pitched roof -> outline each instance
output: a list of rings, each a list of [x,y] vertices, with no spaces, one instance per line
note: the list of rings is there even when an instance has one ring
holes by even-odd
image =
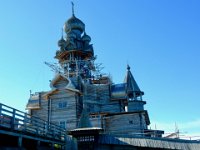
[[[135,93],[136,98],[138,96],[144,95],[144,92],[141,91],[132,74],[130,70],[130,66],[128,64],[127,69],[127,74],[125,78],[125,82],[127,85],[127,86],[126,90],[128,94],[131,93]]]

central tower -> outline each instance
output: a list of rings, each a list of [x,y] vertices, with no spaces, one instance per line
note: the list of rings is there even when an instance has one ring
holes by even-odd
[[[64,25],[64,29],[66,36],[67,37],[63,38],[63,34],[60,40],[58,42],[59,50],[57,50],[55,58],[58,59],[60,66],[63,68],[64,72],[68,77],[81,76],[83,79],[92,77],[92,71],[94,71],[95,70],[94,63],[95,58],[92,44],[90,44],[91,39],[89,35],[87,35],[85,29],[85,25],[81,20],[76,17],[74,13],[73,4],[72,5],[72,17],[67,20]]]

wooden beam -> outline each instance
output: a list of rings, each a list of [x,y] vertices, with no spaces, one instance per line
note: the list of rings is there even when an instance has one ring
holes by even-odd
[[[22,136],[19,136],[18,139],[18,147],[21,148],[22,148],[22,139],[23,141]]]

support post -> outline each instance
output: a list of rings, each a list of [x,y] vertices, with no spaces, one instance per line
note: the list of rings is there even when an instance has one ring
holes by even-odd
[[[27,129],[27,124],[29,124],[29,122],[26,112],[24,118],[24,122],[23,126],[24,126],[23,130],[26,131]]]
[[[42,142],[38,141],[37,142],[37,148],[40,147],[40,143]]]
[[[3,121],[2,110],[2,104],[0,102],[0,126],[2,124],[4,120]]]
[[[2,104],[0,102],[0,115],[1,117],[2,109]]]
[[[51,146],[52,150],[54,149],[54,143],[52,141]]]
[[[18,147],[21,148],[22,148],[22,137],[20,135],[18,138]]]
[[[16,110],[14,108],[13,111],[11,122],[11,129],[14,130],[15,126],[15,118]]]

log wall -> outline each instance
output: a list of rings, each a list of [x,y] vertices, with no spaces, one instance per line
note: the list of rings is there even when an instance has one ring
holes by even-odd
[[[34,108],[31,113],[36,116],[49,121],[58,125],[61,125],[67,128],[67,130],[73,129],[77,127],[78,125],[83,107],[84,106],[89,114],[113,114],[103,119],[97,115],[96,117],[90,117],[90,121],[93,127],[103,127],[106,131],[110,133],[117,134],[123,133],[130,134],[135,133],[135,134],[143,132],[144,129],[147,129],[147,126],[144,114],[141,113],[141,110],[144,110],[144,106],[145,102],[141,101],[128,101],[128,111],[133,113],[125,113],[119,114],[124,111],[124,105],[123,100],[118,100],[112,101],[110,95],[110,84],[93,84],[87,83],[81,84],[80,93],[65,89],[66,83],[69,83],[65,78],[60,78],[59,81],[56,81],[55,85],[59,90],[49,94],[49,100],[41,99],[40,106],[41,109],[34,110]],[[73,79],[74,83],[78,84],[78,79]]]
[[[141,133],[143,133],[143,130],[146,129],[147,129],[144,118],[142,113],[136,113],[132,114],[122,114],[110,116],[106,117],[106,130],[108,133],[115,134],[133,134],[141,136]]]

